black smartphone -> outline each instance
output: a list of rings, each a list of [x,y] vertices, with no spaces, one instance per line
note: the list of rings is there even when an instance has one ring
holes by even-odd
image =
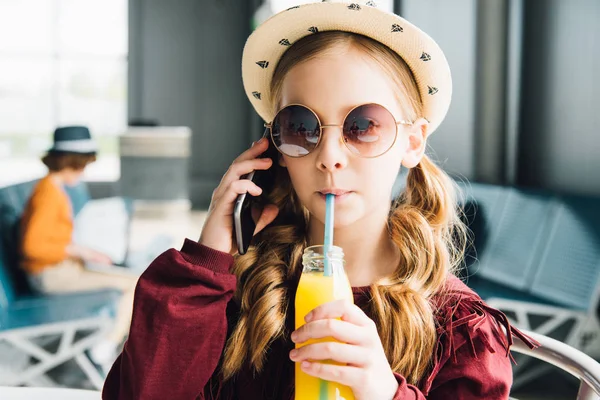
[[[270,157],[273,161],[272,166],[267,170],[256,170],[240,178],[251,180],[264,191],[260,196],[253,196],[248,193],[238,195],[234,208],[233,218],[234,220],[234,231],[239,254],[245,254],[253,238],[256,225],[252,215],[252,209],[255,208],[262,212],[262,209],[266,203],[265,194],[270,192],[274,183],[274,170],[278,153],[269,137],[269,128],[266,128],[263,137],[269,141],[269,147],[261,157]]]

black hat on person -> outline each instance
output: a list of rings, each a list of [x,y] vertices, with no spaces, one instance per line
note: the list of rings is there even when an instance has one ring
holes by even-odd
[[[54,132],[54,142],[52,148],[48,149],[48,153],[65,153],[72,154],[95,155],[97,152],[97,147],[91,136],[89,129],[84,126],[66,126],[57,128]]]

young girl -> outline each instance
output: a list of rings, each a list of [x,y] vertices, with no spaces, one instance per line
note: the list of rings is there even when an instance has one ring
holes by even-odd
[[[427,138],[441,122],[450,104],[451,81],[445,56],[431,38],[400,17],[378,10],[372,2],[318,2],[292,8],[269,19],[250,36],[244,51],[242,69],[245,88],[251,102],[271,130],[270,138],[260,140],[236,159],[213,194],[212,201],[199,243],[187,240],[180,251],[169,250],[154,261],[138,282],[130,337],[107,379],[103,394],[105,399],[290,399],[294,397],[294,363],[299,363],[308,374],[349,386],[357,399],[507,399],[512,381],[509,348],[514,334],[531,346],[535,344],[511,327],[502,313],[489,307],[455,276],[466,244],[466,230],[458,215],[455,189],[451,179],[424,154]],[[301,257],[305,247],[323,243],[326,193],[336,194],[334,244],[343,249],[355,304],[338,300],[314,309],[303,327],[294,331],[294,294],[302,270]],[[271,193],[262,193],[270,202],[259,217],[253,244],[244,256],[235,255],[236,245],[232,239],[232,211],[238,193],[261,195],[261,188],[242,177],[250,171],[274,168],[276,183]],[[409,169],[406,186],[398,199],[391,201],[393,184],[401,167]],[[293,351],[294,344],[330,336],[340,343],[315,343]],[[311,131],[318,127],[317,142],[294,129],[301,123]],[[261,157],[270,144],[280,151],[275,162]],[[323,359],[336,361],[342,365],[322,363]]]

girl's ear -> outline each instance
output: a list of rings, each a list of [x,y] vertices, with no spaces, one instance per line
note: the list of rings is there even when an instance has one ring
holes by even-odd
[[[402,165],[407,168],[413,168],[419,164],[425,152],[428,127],[428,121],[423,118],[418,118],[412,125],[405,128],[405,134],[407,137],[407,144],[403,156]]]

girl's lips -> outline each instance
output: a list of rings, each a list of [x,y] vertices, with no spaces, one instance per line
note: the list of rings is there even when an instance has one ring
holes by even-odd
[[[353,192],[349,191],[345,192],[339,192],[340,194],[335,195],[335,203],[341,202],[347,199]],[[321,192],[318,192],[318,193],[323,200],[325,201],[326,197],[326,194]]]
[[[336,188],[325,188],[323,189],[318,191],[319,193],[324,195],[329,194],[333,194],[337,196],[340,196],[347,193],[351,192],[351,190],[340,189]]]

